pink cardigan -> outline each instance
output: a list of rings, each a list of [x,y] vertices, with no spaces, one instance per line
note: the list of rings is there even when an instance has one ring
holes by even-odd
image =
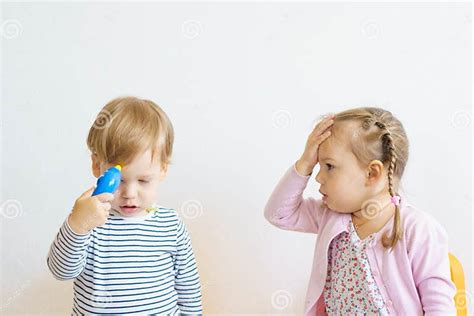
[[[393,224],[393,217],[376,235],[375,241],[366,249],[372,272],[391,315],[456,315],[454,300],[456,289],[451,280],[448,253],[448,237],[442,226],[431,216],[407,203],[401,194],[400,211],[404,236],[390,253],[382,245],[380,239],[384,231],[390,231]],[[318,234],[315,249],[310,280],[306,296],[305,315],[326,315],[324,299],[322,294],[327,272],[327,254],[329,245],[333,238],[346,229],[351,216],[333,211],[324,206],[321,199],[303,198],[302,195],[310,177],[298,175],[294,164],[285,174],[273,192],[265,208],[265,218],[274,225],[282,229]]]

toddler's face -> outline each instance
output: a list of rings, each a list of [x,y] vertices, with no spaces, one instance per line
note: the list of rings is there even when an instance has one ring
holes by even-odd
[[[126,217],[143,216],[147,213],[146,209],[156,202],[157,195],[157,191],[159,184],[165,177],[166,171],[162,169],[158,161],[151,162],[151,150],[138,155],[132,162],[122,167],[122,181],[114,195],[114,199],[111,204],[113,210]],[[99,176],[109,168],[113,166],[112,164],[103,164],[100,168],[100,173],[95,169],[94,175],[98,174]]]
[[[367,193],[365,189],[366,179],[366,172],[358,162],[348,146],[341,139],[348,139],[348,132],[340,131],[340,136],[336,138],[332,133],[320,146],[318,152],[318,157],[320,169],[315,179],[320,185],[320,193],[324,195],[323,200],[327,207],[335,211],[343,213],[351,213],[360,209]]]

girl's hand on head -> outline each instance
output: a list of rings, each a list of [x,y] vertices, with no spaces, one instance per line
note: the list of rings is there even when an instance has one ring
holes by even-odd
[[[103,193],[95,196],[91,196],[95,188],[94,186],[85,192],[76,200],[72,211],[68,219],[69,225],[73,231],[79,234],[85,234],[96,227],[103,225],[107,220],[111,206],[110,201],[114,200],[114,195],[110,193]]]
[[[334,122],[334,115],[330,115],[321,120],[315,127],[308,137],[306,144],[305,149],[301,157],[296,163],[296,169],[299,174],[306,176],[310,175],[318,162],[318,151],[320,144],[326,140],[330,136],[331,132],[330,129]]]

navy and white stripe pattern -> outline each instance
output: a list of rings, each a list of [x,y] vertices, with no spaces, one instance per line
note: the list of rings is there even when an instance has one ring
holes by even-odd
[[[111,212],[106,223],[85,235],[79,235],[72,231],[66,220],[61,227],[50,249],[47,259],[47,265],[56,279],[63,280],[74,279],[73,315],[93,314],[100,315],[122,314],[145,315],[156,314],[165,315],[202,314],[200,282],[191,242],[185,225],[174,210],[158,207],[142,219],[125,218]]]

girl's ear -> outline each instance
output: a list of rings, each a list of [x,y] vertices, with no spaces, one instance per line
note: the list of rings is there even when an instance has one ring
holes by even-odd
[[[91,154],[92,166],[92,172],[94,176],[94,177],[98,178],[101,175],[100,170],[100,164],[99,160],[97,156],[97,154],[93,153]]]
[[[366,175],[366,184],[369,185],[373,184],[379,181],[379,180],[383,175],[384,167],[381,161],[379,160],[372,160],[369,164]]]

